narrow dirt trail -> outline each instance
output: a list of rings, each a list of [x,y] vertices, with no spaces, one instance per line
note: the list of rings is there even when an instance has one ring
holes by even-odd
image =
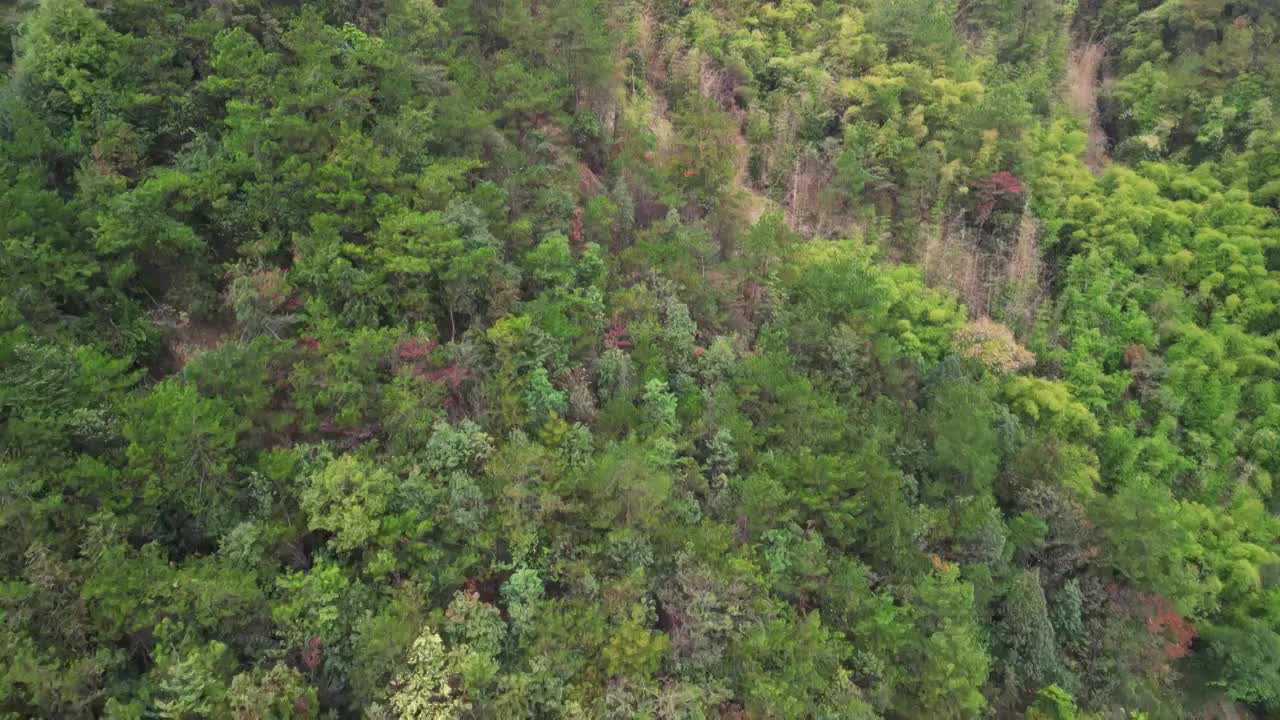
[[[751,153],[751,148],[744,134],[745,130],[740,127],[738,132],[730,138],[736,153],[736,169],[734,183],[744,199],[746,216],[749,224],[754,225],[769,208],[770,202],[766,196],[754,187],[749,174],[749,165]],[[743,117],[738,117],[740,125]]]
[[[657,24],[651,7],[645,7],[639,14],[639,45],[646,62],[645,93],[648,104],[646,115],[648,127],[655,137],[659,156],[670,157],[675,136],[667,100],[661,89],[667,78],[667,72],[663,59]],[[749,174],[750,146],[745,136],[745,113],[738,109],[731,100],[722,93],[723,85],[719,72],[708,66],[702,68],[698,90],[703,96],[716,101],[737,123],[739,130],[726,139],[733,147],[735,158],[734,190],[741,199],[748,224],[753,224],[770,208],[771,202],[765,195],[754,187]]]
[[[1098,43],[1087,43],[1073,48],[1069,54],[1065,81],[1068,101],[1073,110],[1085,118],[1088,137],[1084,159],[1085,163],[1095,174],[1100,173],[1109,159],[1107,152],[1108,139],[1100,123],[1097,100],[1099,85],[1100,66],[1104,55],[1104,47]]]

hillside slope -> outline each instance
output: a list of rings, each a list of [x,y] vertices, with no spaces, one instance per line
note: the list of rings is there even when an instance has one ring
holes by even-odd
[[[269,718],[1259,718],[1280,715],[1280,463],[1280,65],[1280,13],[1266,2],[1057,0],[558,0],[522,1],[46,0],[0,13],[13,41],[0,53],[0,429],[0,718]]]

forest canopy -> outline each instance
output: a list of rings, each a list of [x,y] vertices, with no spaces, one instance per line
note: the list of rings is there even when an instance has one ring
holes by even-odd
[[[1280,716],[1280,195],[1280,10],[1269,0],[219,0],[19,0],[0,8],[0,695],[0,718],[461,720],[468,718],[834,719],[1003,718],[1058,720]]]

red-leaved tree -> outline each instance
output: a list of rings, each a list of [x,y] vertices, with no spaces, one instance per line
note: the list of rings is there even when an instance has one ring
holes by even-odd
[[[977,218],[979,225],[987,222],[998,203],[1004,202],[1022,197],[1025,190],[1018,178],[1007,171],[999,171],[980,182],[977,188]]]

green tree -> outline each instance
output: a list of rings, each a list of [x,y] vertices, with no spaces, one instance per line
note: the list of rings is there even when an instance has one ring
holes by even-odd
[[[378,539],[382,521],[388,510],[388,500],[393,491],[394,479],[390,472],[350,454],[346,454],[329,460],[308,479],[299,496],[300,503],[308,518],[308,526],[313,529],[323,529],[335,533],[331,543],[335,549],[349,551],[356,550]]]
[[[1012,576],[1003,604],[1002,619],[996,636],[1002,649],[1003,682],[1010,704],[1020,705],[1023,698],[1041,688],[1061,680],[1061,672],[1053,626],[1050,621],[1047,603],[1037,571],[1023,571]]]
[[[157,532],[180,534],[191,532],[184,528],[183,518],[195,519],[195,532],[213,534],[229,528],[237,506],[244,502],[243,487],[234,468],[237,437],[247,427],[225,400],[201,398],[192,384],[170,380],[162,383],[132,403],[122,433],[127,440],[128,474],[137,484],[139,507]]]
[[[397,689],[391,697],[391,704],[401,718],[416,720],[443,720],[462,717],[469,707],[460,696],[456,695],[448,680],[450,662],[442,639],[430,629],[424,629],[410,648],[407,664],[408,668],[397,678],[396,685]]]

